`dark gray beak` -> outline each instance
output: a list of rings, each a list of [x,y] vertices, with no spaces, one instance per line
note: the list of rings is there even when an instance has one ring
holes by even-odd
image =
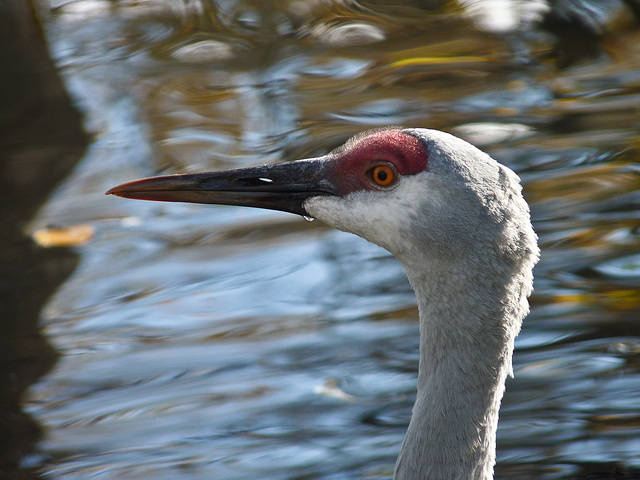
[[[304,207],[305,200],[313,196],[336,195],[335,189],[330,180],[331,163],[327,157],[321,157],[316,159],[216,172],[164,176],[147,178],[122,184],[111,189],[105,193],[127,198],[149,200],[245,206],[284,211],[305,216],[308,215]]]

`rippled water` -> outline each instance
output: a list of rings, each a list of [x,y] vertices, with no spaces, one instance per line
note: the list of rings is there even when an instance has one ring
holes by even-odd
[[[640,284],[639,225],[640,30],[630,7],[623,2],[584,2],[553,9],[514,7],[483,13],[493,2],[386,2],[317,1],[119,2],[81,0],[55,3],[46,26],[53,54],[94,138],[85,158],[32,223],[32,231],[48,225],[88,228],[77,248],[81,264],[41,313],[46,336],[62,355],[52,372],[32,387],[23,405],[45,430],[45,437],[24,464],[37,464],[45,478],[325,479],[390,478],[410,414],[419,359],[416,303],[401,266],[387,253],[363,240],[290,215],[249,209],[127,201],[102,195],[110,186],[145,175],[233,167],[323,154],[365,128],[393,124],[438,128],[463,136],[515,170],[522,178],[544,254],[538,266],[531,313],[516,344],[515,377],[507,385],[498,435],[497,478],[632,478],[640,472]]]

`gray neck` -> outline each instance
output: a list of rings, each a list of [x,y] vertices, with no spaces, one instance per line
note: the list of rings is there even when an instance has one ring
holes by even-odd
[[[531,287],[531,275],[508,272],[485,272],[474,275],[463,269],[457,272],[448,269],[447,275],[417,272],[410,266],[404,265],[418,298],[421,342],[417,397],[411,421],[396,465],[395,480],[444,479],[492,479],[495,460],[495,443],[499,408],[507,375],[511,372],[511,360],[514,341],[528,308],[526,297]]]

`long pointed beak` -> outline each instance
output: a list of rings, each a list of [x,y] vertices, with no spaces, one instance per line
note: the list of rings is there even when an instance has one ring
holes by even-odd
[[[147,178],[122,184],[111,189],[105,193],[127,198],[146,200],[216,204],[255,207],[283,211],[301,215],[308,215],[304,207],[305,200],[314,196],[337,194],[329,178],[331,162],[324,156],[316,159],[216,172],[164,176]]]

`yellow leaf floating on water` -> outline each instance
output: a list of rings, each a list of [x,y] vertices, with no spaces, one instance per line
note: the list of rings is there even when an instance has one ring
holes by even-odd
[[[95,231],[94,226],[87,224],[56,228],[46,228],[35,231],[32,236],[35,242],[40,246],[45,248],[58,247],[67,247],[83,245],[90,241],[93,237]]]
[[[389,66],[392,68],[397,68],[409,66],[427,66],[434,65],[432,66],[447,65],[458,65],[462,66],[472,64],[488,63],[491,59],[473,56],[454,56],[450,57],[446,56],[440,56],[438,57],[430,57],[408,58],[392,62]]]

